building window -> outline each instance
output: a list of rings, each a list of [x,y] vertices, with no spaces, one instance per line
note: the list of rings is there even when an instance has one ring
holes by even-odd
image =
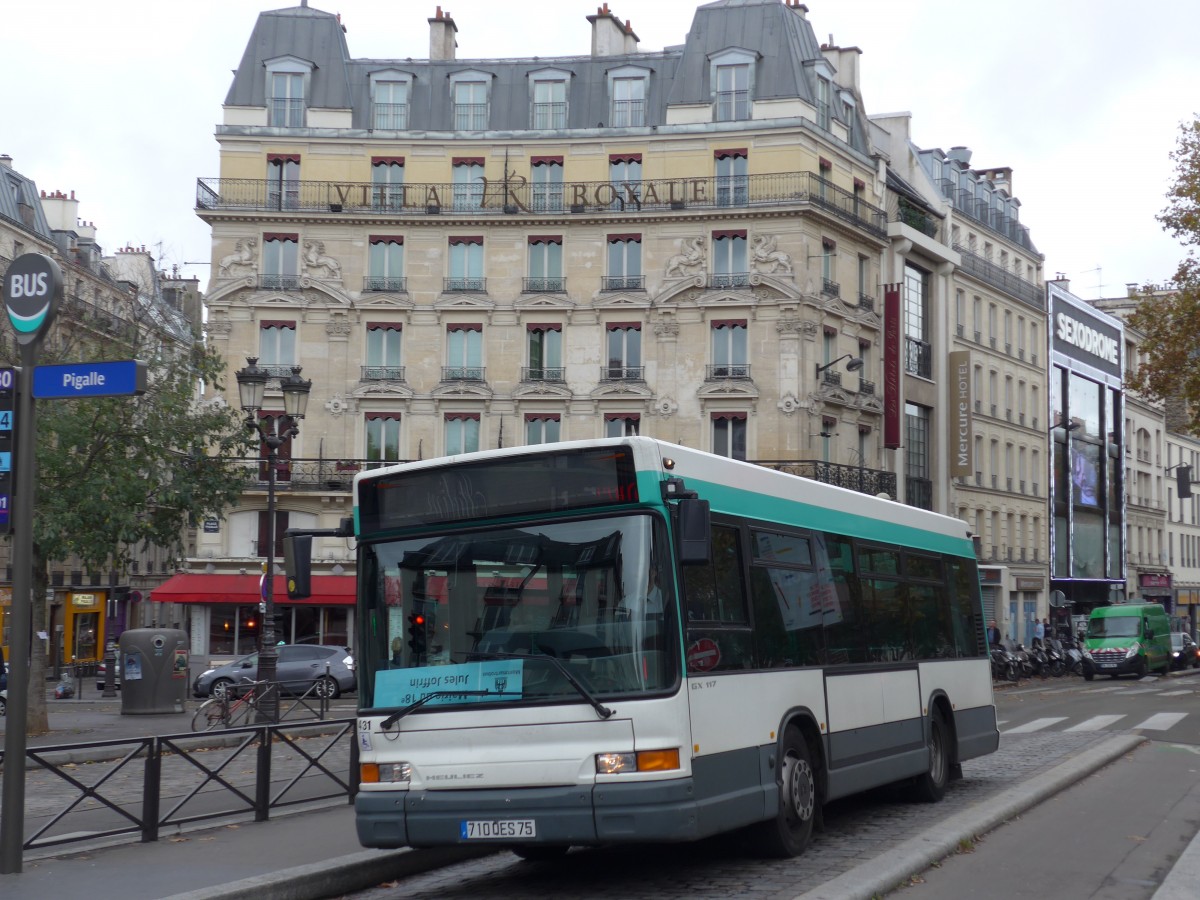
[[[641,323],[611,323],[606,326],[607,340],[607,363],[602,377],[606,380],[642,380],[641,347]]]
[[[265,369],[273,376],[282,376],[291,374],[291,367],[296,366],[296,346],[297,330],[295,321],[262,321],[259,327],[259,365]]]
[[[836,257],[836,243],[829,239],[822,239],[822,246],[821,262],[822,270],[822,292],[828,296],[835,297],[840,296],[840,286],[836,279],[835,261]]]
[[[525,441],[527,445],[531,445],[556,442],[560,440],[560,414],[525,414]]]
[[[264,234],[262,260],[262,288],[274,290],[295,290],[299,287],[298,268],[298,235],[269,234]]]
[[[716,200],[717,206],[744,206],[748,201],[748,155],[746,149],[715,151]]]
[[[904,271],[903,295],[904,311],[903,315],[906,347],[905,362],[907,373],[927,378],[932,376],[932,354],[929,340],[930,274],[907,264]]]
[[[382,81],[374,83],[373,126],[375,130],[404,130],[408,128],[408,91],[409,87],[408,83],[399,81]]]
[[[711,323],[712,364],[711,377],[718,378],[745,378],[749,376],[747,325],[745,320],[718,320]]]
[[[378,462],[395,462],[400,460],[400,434],[401,416],[396,413],[366,413],[365,432],[366,460]]]
[[[401,357],[402,328],[398,323],[368,323],[366,337],[366,363],[363,369],[363,380],[404,380]]]
[[[488,121],[487,86],[485,82],[464,81],[454,83],[454,128],[459,131],[468,130],[480,131],[486,130]]]
[[[747,417],[745,412],[715,412],[711,414],[712,434],[712,452],[718,455],[740,460],[746,460],[746,421]]]
[[[561,212],[563,208],[563,166],[561,157],[534,157],[531,168],[531,194],[532,210],[536,212]]]
[[[610,127],[635,127],[645,125],[646,78],[642,77],[617,77],[612,80],[612,109],[610,119]]]
[[[480,414],[462,413],[446,413],[444,419],[444,425],[445,451],[447,455],[474,452],[479,451]]]
[[[484,191],[484,162],[482,158],[455,157],[452,163],[452,208],[456,211],[469,211],[483,207]]]
[[[636,413],[605,413],[604,419],[605,425],[604,436],[609,438],[618,437],[636,436],[640,434],[640,415]]]
[[[365,280],[364,291],[382,291],[401,292],[405,291],[404,266],[404,237],[397,235],[388,236],[376,235],[369,238],[368,274]]]
[[[750,118],[750,64],[737,64],[735,65],[718,65],[715,70],[716,88],[716,101],[714,117],[718,121],[744,120]]]
[[[564,373],[562,359],[562,325],[557,323],[545,324],[532,323],[527,326],[527,353],[528,361],[527,380],[560,382],[564,380]]]
[[[905,407],[906,441],[905,464],[907,505],[925,509],[933,509],[932,484],[930,477],[929,442],[930,438],[930,418],[928,408],[906,402]]]
[[[443,380],[460,380],[479,381],[483,380],[482,352],[482,325],[456,323],[447,326],[447,365]]]
[[[831,84],[829,79],[820,76],[816,79],[817,93],[816,103],[817,123],[821,129],[829,130],[831,118],[830,112]]]
[[[610,159],[610,181],[614,195],[610,206],[623,210],[628,206],[640,208],[642,169],[641,154],[611,154]]]
[[[485,284],[483,275],[484,251],[482,235],[471,237],[450,237],[449,242],[449,257],[448,276],[445,290],[450,292],[473,291],[483,291]]]
[[[372,162],[372,204],[374,208],[399,210],[404,206],[405,194],[403,186],[404,180],[404,157],[373,157]]]
[[[267,179],[267,204],[270,209],[284,209],[293,210],[299,207],[300,156],[296,154],[269,154],[268,158]]]
[[[537,292],[560,293],[565,291],[565,279],[563,275],[563,248],[561,235],[536,235],[528,238],[528,275],[524,287],[525,292]]]
[[[644,278],[642,270],[641,247],[641,234],[610,234],[607,238],[607,274],[604,278],[603,289],[607,291],[639,291],[644,289]]]
[[[565,129],[567,124],[567,107],[566,80],[539,80],[534,82],[533,89],[532,126],[534,130]]]
[[[270,76],[269,125],[275,127],[300,127],[304,126],[305,110],[304,83],[306,75],[295,72],[272,72]]]
[[[713,231],[712,288],[727,288],[745,286],[749,284],[746,232],[742,230]]]

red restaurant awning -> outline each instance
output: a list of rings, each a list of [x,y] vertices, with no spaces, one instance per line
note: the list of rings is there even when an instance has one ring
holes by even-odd
[[[151,602],[256,604],[261,601],[260,574],[239,575],[221,574],[176,574],[151,592]],[[356,583],[354,576],[312,575],[312,596],[302,600],[288,600],[284,576],[278,573],[274,578],[274,602],[322,605],[353,605],[356,597]]]

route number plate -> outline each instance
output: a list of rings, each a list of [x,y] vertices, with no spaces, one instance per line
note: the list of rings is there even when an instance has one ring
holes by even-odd
[[[461,838],[465,840],[482,839],[527,839],[536,837],[535,819],[503,819],[501,820],[463,820],[460,824]]]

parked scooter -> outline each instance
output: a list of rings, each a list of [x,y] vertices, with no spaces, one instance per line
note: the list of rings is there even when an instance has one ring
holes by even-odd
[[[993,643],[990,651],[992,675],[994,681],[1004,680],[1014,682],[1019,681],[1019,664],[1013,653],[1000,643]]]
[[[1032,678],[1035,672],[1035,665],[1030,653],[1022,643],[1017,643],[1014,650],[1012,652],[1018,664],[1018,670],[1021,677]]]
[[[1067,673],[1073,675],[1083,675],[1083,670],[1082,662],[1083,658],[1081,647],[1078,642],[1073,639],[1067,639],[1061,642],[1065,651]]]
[[[1044,652],[1046,659],[1046,670],[1051,677],[1058,677],[1064,675],[1067,669],[1065,653],[1060,640],[1051,638],[1047,640]]]

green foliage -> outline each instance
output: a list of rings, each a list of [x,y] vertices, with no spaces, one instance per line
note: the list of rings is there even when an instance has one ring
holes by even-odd
[[[1172,288],[1166,291],[1147,285],[1142,291],[1138,307],[1129,318],[1129,325],[1145,334],[1140,346],[1148,357],[1130,381],[1132,387],[1154,401],[1184,401],[1187,413],[1173,425],[1200,435],[1200,273],[1200,259],[1196,256],[1200,241],[1200,117],[1181,126],[1178,144],[1171,156],[1176,165],[1174,185],[1167,194],[1168,206],[1158,217],[1164,228],[1188,248],[1187,255],[1176,271]]]

